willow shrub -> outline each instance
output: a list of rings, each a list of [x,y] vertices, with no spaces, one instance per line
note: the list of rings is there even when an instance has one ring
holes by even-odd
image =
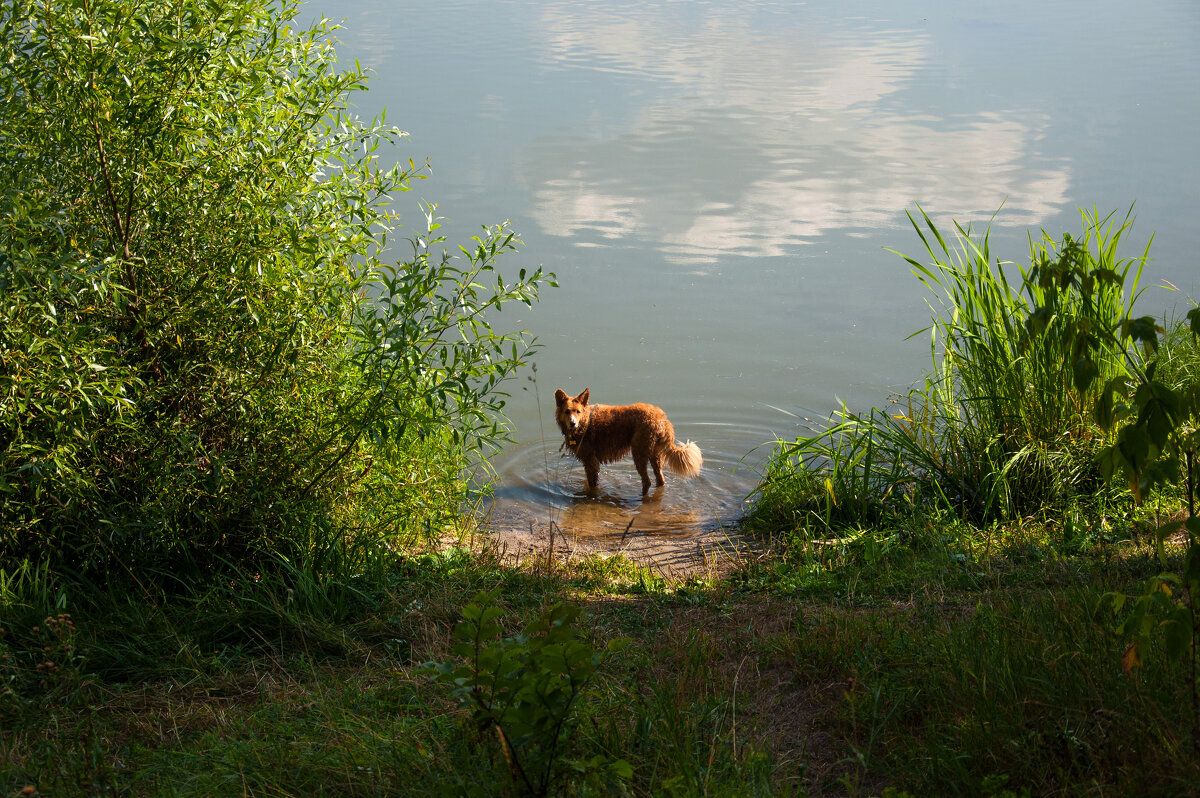
[[[4,0],[0,10],[0,512],[0,562],[48,558],[79,571],[211,566],[269,556],[300,557],[313,530],[348,529],[380,534],[443,520],[465,456],[502,436],[495,414],[504,404],[496,386],[519,366],[531,343],[526,333],[494,333],[486,315],[505,301],[531,302],[551,276],[533,271],[510,283],[495,274],[495,260],[519,243],[505,227],[488,228],[454,256],[444,251],[431,208],[412,238],[412,258],[391,266],[383,257],[399,218],[389,203],[425,170],[411,161],[388,169],[380,159],[405,135],[381,119],[362,121],[348,111],[350,95],[367,87],[361,69],[339,69],[328,22],[297,28],[298,3],[289,0],[83,0],[29,3]]]
[[[1117,251],[1132,222],[1083,211],[1083,235],[1030,240],[1030,267],[1009,271],[991,255],[988,232],[978,236],[958,224],[949,241],[922,210],[919,219],[908,216],[926,249],[928,264],[904,255],[914,273],[932,292],[931,352],[934,367],[922,383],[890,408],[861,415],[843,411],[835,424],[813,436],[781,444],[763,482],[753,518],[766,526],[859,526],[878,522],[890,513],[910,513],[914,508],[955,514],[978,524],[1063,507],[1106,484],[1096,459],[1106,440],[1093,415],[1108,380],[1127,376],[1131,361],[1121,342],[1091,332],[1116,328],[1131,315],[1148,249],[1136,258],[1122,258]],[[1079,284],[1047,282],[1040,277],[1067,263],[1082,277]],[[1080,370],[1094,371],[1099,380],[1080,381]]]

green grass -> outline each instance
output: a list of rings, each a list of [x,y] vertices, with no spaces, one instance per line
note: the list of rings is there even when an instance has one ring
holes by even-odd
[[[519,795],[494,734],[480,731],[449,694],[419,673],[422,663],[450,659],[451,633],[463,608],[479,590],[498,590],[504,628],[512,634],[559,599],[580,603],[583,637],[596,647],[623,636],[630,645],[604,664],[577,706],[579,727],[563,757],[555,794],[611,794],[589,772],[588,761],[623,759],[633,767],[623,791],[633,795],[880,794],[888,788],[919,794],[983,794],[996,785],[1040,795],[1170,794],[1197,777],[1180,670],[1151,654],[1145,667],[1127,676],[1119,665],[1123,644],[1091,612],[1103,591],[1135,585],[1160,568],[1144,533],[1151,519],[1135,516],[1077,530],[1061,522],[1000,526],[971,535],[950,525],[869,551],[861,541],[835,551],[769,559],[719,582],[649,583],[636,567],[594,559],[535,573],[462,551],[395,558],[354,590],[332,583],[300,590],[277,574],[198,591],[190,597],[67,593],[74,631],[57,637],[30,603],[55,594],[28,580],[5,604],[0,793],[13,794],[29,783],[44,794],[188,795],[437,794]],[[36,668],[50,657],[59,665],[52,673]]]
[[[509,773],[491,735],[479,733],[445,693],[418,672],[422,662],[448,658],[450,634],[463,606],[478,589],[500,589],[508,625],[514,628],[562,595],[604,602],[593,563],[583,563],[580,572],[547,576],[502,568],[486,557],[452,552],[395,559],[385,582],[353,591],[349,601],[333,599],[345,586],[326,585],[318,601],[276,576],[148,602],[131,595],[92,596],[90,604],[71,608],[74,627],[67,644],[72,652],[47,680],[40,668],[48,640],[44,622],[5,623],[3,676],[9,685],[2,706],[6,732],[0,737],[6,794],[33,783],[45,794],[69,794],[85,783],[116,794],[227,794],[232,788],[254,794],[304,795],[336,788],[347,794],[496,794],[491,787],[508,783]],[[753,746],[736,746],[725,695],[702,689],[703,670],[678,684],[644,677],[662,667],[659,657],[641,649],[606,672],[579,710],[585,731],[566,761],[582,762],[591,757],[633,755],[644,762],[629,787],[674,784],[686,795],[703,783],[713,793],[736,794],[757,782],[769,785],[768,760]],[[588,636],[601,640],[627,628],[643,633],[644,614],[629,614],[616,603],[589,614]],[[636,581],[628,584],[652,610],[669,596],[645,593],[646,581],[629,568]],[[10,594],[10,610],[26,597]]]
[[[489,227],[451,258],[430,205],[410,260],[393,266],[377,260],[396,221],[387,200],[424,170],[377,170],[378,148],[403,134],[344,116],[348,92],[366,88],[361,70],[337,71],[327,23],[285,36],[299,7],[247,0],[222,9],[198,3],[9,6],[0,96],[16,146],[2,150],[5,293],[0,294],[0,358],[21,368],[0,371],[0,662],[0,795],[259,796],[520,795],[530,783],[514,764],[529,751],[553,751],[547,792],[569,795],[1173,795],[1198,783],[1184,670],[1148,644],[1141,670],[1121,671],[1124,642],[1092,615],[1101,596],[1181,564],[1173,545],[1160,565],[1150,531],[1161,522],[1097,476],[1096,387],[1144,365],[1118,344],[1075,345],[1130,315],[1146,257],[1117,257],[1130,223],[1084,213],[1081,237],[1030,241],[1030,267],[1016,279],[967,228],[947,240],[924,213],[912,223],[929,257],[908,262],[933,293],[933,373],[899,402],[780,448],[748,523],[783,545],[727,579],[673,584],[620,558],[511,566],[488,552],[441,547],[444,534],[465,532],[463,465],[502,440],[500,387],[531,351],[529,333],[493,331],[489,313],[514,300],[528,306],[554,277],[538,268],[506,283],[494,262],[518,243],[505,226]],[[484,624],[508,658],[471,657],[459,624],[484,590],[501,610]],[[480,723],[482,693],[458,688],[488,684],[552,743],[506,737],[520,722]],[[1200,364],[1194,340],[1170,335],[1156,366],[1178,386],[1195,386]],[[538,727],[539,707],[561,706],[565,690],[574,713]],[[1157,515],[1179,515],[1179,495],[1162,493]],[[1079,273],[1079,286],[1032,276]]]
[[[1167,323],[1165,338],[1156,357],[1157,373],[1164,382],[1178,389],[1190,385],[1200,384],[1200,342],[1190,334],[1186,321],[1176,321]]]

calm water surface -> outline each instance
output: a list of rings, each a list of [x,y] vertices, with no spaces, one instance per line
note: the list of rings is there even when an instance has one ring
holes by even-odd
[[[918,256],[921,246],[903,213],[918,202],[942,224],[992,221],[993,252],[1006,261],[1027,258],[1027,231],[1077,231],[1079,206],[1125,211],[1136,201],[1135,245],[1156,234],[1145,282],[1178,286],[1179,292],[1151,289],[1142,310],[1162,313],[1197,294],[1200,203],[1200,7],[1193,0],[1068,2],[583,2],[309,0],[308,10],[345,21],[342,52],[376,72],[371,92],[356,99],[364,116],[387,107],[389,120],[412,134],[398,157],[432,160],[434,177],[399,199],[417,228],[419,200],[438,202],[452,236],[462,240],[484,224],[510,219],[527,243],[506,268],[543,264],[561,280],[534,310],[504,311],[497,324],[527,328],[539,337],[536,379],[513,382],[510,412],[519,442],[498,457],[497,521],[520,526],[550,518],[576,531],[638,530],[683,536],[736,518],[774,437],[793,438],[846,402],[855,410],[880,404],[921,377],[930,365],[927,338],[905,339],[929,320],[923,290],[891,248]],[[707,466],[699,480],[674,482],[645,504],[631,464],[602,471],[600,498],[581,499],[582,467],[560,457],[552,417],[554,388],[588,388],[599,403],[653,402],[667,410],[680,438],[699,441]]]

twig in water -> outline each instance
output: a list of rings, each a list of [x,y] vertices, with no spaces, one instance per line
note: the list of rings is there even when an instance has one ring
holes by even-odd
[[[554,522],[554,510],[549,483],[550,473],[548,452],[546,446],[546,437],[544,427],[543,416],[537,380],[537,365],[535,361],[531,365],[532,375],[527,378],[533,383],[538,419],[544,465],[543,473],[546,484],[547,515],[552,525]],[[553,529],[550,536],[553,543]]]
[[[623,546],[627,536],[632,528],[634,522],[634,518],[631,518],[618,543],[617,549],[619,550]]]

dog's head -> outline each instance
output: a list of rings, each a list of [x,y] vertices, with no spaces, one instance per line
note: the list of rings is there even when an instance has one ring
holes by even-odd
[[[590,388],[586,388],[578,395],[572,398],[561,389],[555,391],[556,406],[556,420],[568,444],[573,446],[578,443],[586,429],[590,408],[588,404]]]

